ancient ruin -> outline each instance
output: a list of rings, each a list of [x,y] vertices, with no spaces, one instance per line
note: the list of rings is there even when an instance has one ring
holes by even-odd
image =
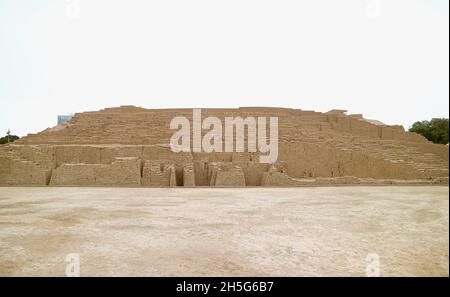
[[[448,146],[434,144],[417,134],[406,132],[402,126],[389,126],[376,121],[363,119],[362,115],[347,115],[345,110],[333,110],[325,113],[283,108],[243,107],[236,109],[202,109],[202,117],[214,116],[221,119],[228,116],[278,117],[278,158],[276,163],[270,164],[258,163],[258,152],[229,153],[183,152],[175,153],[170,149],[169,140],[174,131],[169,128],[171,119],[178,116],[192,118],[192,109],[147,109],[131,106],[124,106],[92,112],[78,113],[69,121],[36,134],[30,134],[13,143],[0,146],[0,185],[29,186],[112,186],[148,187],[203,186],[291,186],[341,184],[400,184],[423,183],[437,184],[448,183]]]

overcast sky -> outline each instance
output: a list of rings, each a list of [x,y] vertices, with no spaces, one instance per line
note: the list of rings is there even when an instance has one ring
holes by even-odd
[[[179,107],[281,106],[326,112],[334,108],[347,109],[351,113],[362,113],[367,118],[408,127],[415,121],[448,116],[449,101],[449,0],[251,0],[179,0],[143,1],[85,0],[0,0],[0,135],[4,135],[9,127],[13,134],[23,136],[55,125],[57,115],[123,105],[135,105],[148,108]]]

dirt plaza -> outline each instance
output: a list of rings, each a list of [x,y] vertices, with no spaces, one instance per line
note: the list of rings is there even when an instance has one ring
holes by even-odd
[[[262,188],[158,188],[0,187],[0,276],[65,276],[68,254],[79,255],[80,276],[348,276],[367,276],[368,265],[374,265],[367,255],[375,255],[380,276],[449,276],[449,247],[449,186],[352,186],[348,187]]]

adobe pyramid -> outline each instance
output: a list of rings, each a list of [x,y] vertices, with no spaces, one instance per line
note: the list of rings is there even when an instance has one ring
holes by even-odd
[[[376,121],[366,120],[360,115],[348,115],[342,110],[334,110],[324,113],[294,109],[254,107],[231,109],[202,109],[202,117],[215,116],[222,120],[226,117],[275,116],[279,117],[279,147],[278,162],[274,164],[263,164],[258,162],[257,153],[173,153],[168,144],[174,130],[169,129],[170,120],[177,116],[184,116],[192,121],[192,109],[147,109],[131,106],[124,106],[77,114],[68,122],[35,134],[29,135],[13,143],[0,146],[0,185],[79,186],[139,186],[158,187],[181,186],[293,186],[325,184],[373,184],[448,183],[448,146],[431,143],[418,134],[405,132],[402,126],[388,126]]]

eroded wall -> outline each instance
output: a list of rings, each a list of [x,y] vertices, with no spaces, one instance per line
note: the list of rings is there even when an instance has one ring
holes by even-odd
[[[192,109],[149,110],[130,106],[78,114],[66,123],[23,138],[12,144],[0,146],[0,185],[50,185],[54,186],[73,185],[96,186],[152,186],[156,187],[187,186],[265,186],[299,185],[298,179],[302,179],[304,184],[307,179],[338,180],[347,177],[381,179],[428,179],[448,177],[448,146],[432,144],[418,134],[405,132],[402,126],[387,126],[375,121],[366,120],[360,115],[346,115],[344,111],[336,110],[325,113],[292,109],[270,108],[202,109],[202,117],[215,116],[223,121],[225,117],[270,116],[279,116],[278,134],[279,139],[277,164],[273,165],[259,163],[259,153],[225,153],[221,152],[207,153],[173,153],[169,147],[169,139],[175,131],[169,129],[170,120],[177,115],[192,119]],[[248,145],[247,133],[244,140]]]

